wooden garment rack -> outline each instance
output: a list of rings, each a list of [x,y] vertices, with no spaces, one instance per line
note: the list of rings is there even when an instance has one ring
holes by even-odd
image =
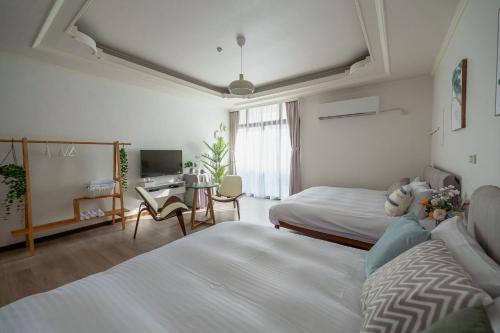
[[[0,143],[22,143],[23,166],[25,171],[26,183],[26,191],[24,199],[25,211],[25,228],[14,230],[10,233],[15,237],[25,235],[26,245],[29,250],[30,255],[35,255],[34,237],[34,233],[46,231],[71,224],[82,222],[80,219],[80,202],[88,200],[97,200],[107,198],[112,198],[112,210],[105,212],[105,216],[111,216],[113,225],[117,216],[121,217],[120,218],[123,230],[125,227],[125,213],[123,193],[123,181],[121,175],[121,164],[119,156],[119,149],[120,145],[132,145],[129,143],[116,141],[112,142],[86,141],[48,140],[30,140],[25,137],[21,139],[0,139]],[[95,197],[82,197],[73,199],[74,216],[71,218],[40,225],[33,225],[32,216],[32,205],[29,158],[29,144],[55,144],[88,145],[108,145],[113,146],[113,180],[118,182],[118,192],[116,187],[111,195]],[[116,208],[116,200],[120,201],[120,209]]]

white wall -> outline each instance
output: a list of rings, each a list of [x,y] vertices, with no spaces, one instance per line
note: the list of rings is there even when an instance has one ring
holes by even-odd
[[[180,97],[95,77],[10,54],[0,53],[0,138],[18,137],[110,141],[119,140],[133,143],[129,149],[129,188],[126,199],[126,208],[137,209],[138,204],[133,188],[139,179],[139,149],[183,149],[183,160],[191,159],[205,150],[201,140],[211,140],[213,132],[220,122],[228,123],[228,115],[222,106],[210,104],[203,99]],[[112,147],[77,146],[77,158],[43,157],[44,145],[31,145],[30,149],[34,224],[42,224],[72,217],[72,198],[82,195],[85,182],[94,179],[110,179],[112,175]],[[19,241],[10,237],[10,231],[23,226],[22,218],[14,214],[6,221],[0,221],[0,246]],[[53,155],[57,155],[59,146],[50,145]],[[7,145],[0,145],[0,158],[6,151]],[[0,197],[3,201],[5,188],[2,184],[0,188]],[[21,158],[21,150],[18,145],[17,153]]]
[[[474,190],[479,186],[489,184],[500,186],[500,117],[494,117],[495,101],[498,10],[500,6],[500,0],[484,0],[482,1],[470,1],[464,12],[446,52],[434,76],[434,101],[432,122],[434,127],[440,126],[441,130],[432,139],[432,159],[435,164],[457,174],[462,177],[464,198],[469,198]],[[451,79],[452,71],[462,58],[467,58],[468,62],[467,71],[466,128],[456,131],[451,131]],[[469,164],[468,155],[477,154],[477,164]]]
[[[403,177],[415,177],[421,174],[423,167],[429,163],[430,151],[430,135],[432,100],[432,79],[428,76],[389,82],[327,93],[305,98],[301,102],[302,175],[304,188],[319,185],[330,185],[352,187],[360,187],[385,190],[393,183]],[[318,104],[367,96],[380,96],[381,109],[402,108],[408,111],[408,115],[402,115],[398,112],[389,112],[378,115],[353,118],[318,120]]]

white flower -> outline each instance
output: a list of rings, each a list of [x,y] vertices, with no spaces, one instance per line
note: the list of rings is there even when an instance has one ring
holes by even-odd
[[[444,220],[445,219],[447,214],[446,210],[442,209],[435,209],[433,212],[433,216],[435,220],[440,221]]]
[[[438,204],[438,199],[432,199],[431,201],[431,205],[435,206],[436,205]]]

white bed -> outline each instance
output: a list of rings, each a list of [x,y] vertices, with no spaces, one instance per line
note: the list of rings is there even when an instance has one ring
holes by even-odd
[[[0,331],[5,332],[340,332],[359,332],[361,318],[360,299],[361,287],[365,278],[364,265],[365,251],[347,247],[294,234],[281,232],[269,227],[239,222],[227,222],[191,235],[153,251],[136,257],[102,273],[96,274],[48,292],[24,298],[0,309]]]
[[[397,218],[386,215],[384,206],[386,199],[386,191],[381,191],[358,188],[347,188],[323,186],[310,188],[286,198],[279,203],[271,207],[269,211],[269,220],[277,227],[286,227],[313,236],[365,249],[369,249],[382,235],[388,225]],[[423,178],[433,190],[446,186],[453,185],[460,190],[459,180],[456,176],[442,170],[427,165],[423,173]],[[423,219],[422,224],[427,227],[432,225],[431,221]]]
[[[373,244],[380,238],[389,224],[397,218],[386,215],[384,204],[386,200],[385,191],[380,191],[357,188],[347,188],[320,186],[310,188],[284,199],[281,203],[271,207],[269,211],[269,219],[273,224],[278,225],[283,222],[299,227],[329,234],[334,234],[338,236],[363,242]]]

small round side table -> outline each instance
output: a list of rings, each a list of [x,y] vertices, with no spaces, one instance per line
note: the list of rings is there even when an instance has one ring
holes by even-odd
[[[191,230],[203,224],[215,225],[215,217],[213,207],[212,193],[212,189],[218,187],[218,184],[210,182],[202,182],[196,183],[186,184],[186,189],[193,189],[193,197],[191,213]],[[202,220],[196,220],[196,214],[198,201],[199,191],[201,190],[205,191],[208,201],[207,205],[209,209],[210,215],[208,219]]]

